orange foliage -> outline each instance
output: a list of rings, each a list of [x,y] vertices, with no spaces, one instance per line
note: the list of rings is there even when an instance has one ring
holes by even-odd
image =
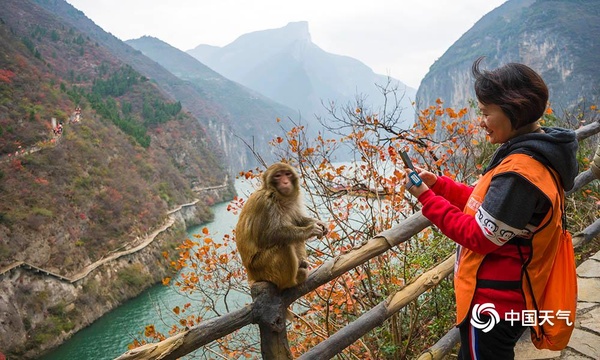
[[[2,82],[10,84],[12,83],[12,79],[14,78],[15,74],[13,71],[5,69],[0,69],[0,82]]]
[[[480,137],[477,121],[468,118],[469,111],[465,108],[458,111],[443,107],[443,100],[437,99],[436,104],[419,111],[417,120],[411,128],[382,136],[382,132],[389,131],[388,124],[376,114],[370,114],[362,107],[353,108],[347,115],[353,119],[352,131],[338,139],[324,138],[307,139],[303,127],[296,127],[270,142],[277,152],[288,155],[280,160],[289,163],[298,169],[310,199],[317,193],[322,204],[308,203],[313,209],[319,206],[319,213],[328,225],[329,233],[322,239],[308,241],[311,268],[315,268],[327,260],[360,246],[379,233],[392,227],[415,211],[414,200],[407,197],[404,191],[404,166],[398,155],[400,150],[409,150],[415,164],[448,176],[465,178],[470,176],[462,159],[470,160],[472,147],[478,145]],[[404,264],[412,246],[410,242],[395,250],[387,252],[307,294],[300,301],[303,312],[288,330],[288,338],[293,357],[299,356],[402,287],[422,270],[420,264]],[[177,321],[168,332],[174,334],[203,320],[209,312],[214,311],[214,303],[234,289],[248,292],[245,273],[234,245],[234,237],[228,234],[219,239],[211,237],[206,227],[192,240],[187,238],[178,248],[179,256],[171,262],[173,269],[179,273],[176,279],[164,278],[163,284],[176,287],[180,291],[188,294],[201,293],[200,299],[192,305],[176,306],[171,310]],[[367,334],[363,339],[343,351],[349,358],[373,358],[384,357],[375,334]],[[229,358],[250,357],[259,352],[252,344],[244,343],[239,348],[232,345],[234,334],[222,339],[218,343],[220,354]],[[356,163],[335,163],[331,153],[342,144],[355,150]],[[244,204],[244,199],[236,197],[227,206],[228,211],[237,214]],[[145,329],[144,335],[153,342],[161,336],[153,327]],[[240,178],[253,179],[260,176],[260,172],[248,171],[239,173]],[[432,234],[425,231],[418,238],[428,247],[427,240]],[[133,345],[137,346],[146,340],[136,340]]]

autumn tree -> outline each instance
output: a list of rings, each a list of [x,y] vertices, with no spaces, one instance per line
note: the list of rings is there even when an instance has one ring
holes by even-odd
[[[441,100],[426,108],[418,110],[416,121],[412,124],[401,123],[400,92],[389,83],[381,89],[387,105],[379,109],[370,109],[360,97],[354,103],[341,108],[331,104],[328,108],[328,116],[320,120],[326,131],[314,138],[308,138],[306,129],[299,125],[272,141],[275,152],[281,160],[295,166],[301,174],[306,205],[312,214],[329,224],[329,234],[322,239],[308,241],[309,261],[314,270],[326,261],[361,245],[382,231],[392,227],[418,210],[417,202],[404,191],[404,167],[398,153],[407,150],[415,163],[432,171],[469,183],[474,182],[494,150],[480,131],[478,114],[473,106],[457,109],[445,107]],[[454,252],[455,245],[434,227],[430,227],[407,242],[367,262],[299,299],[291,309],[297,316],[288,326],[288,336],[293,356],[299,356],[384,300],[414,278]],[[203,320],[229,310],[229,298],[234,294],[248,294],[249,289],[233,240],[234,234],[227,234],[217,242],[206,229],[193,240],[188,239],[179,247],[180,255],[172,264],[179,274],[176,280],[165,279],[165,284],[170,284],[195,298],[189,303],[169,310],[177,319],[168,334],[174,334]],[[339,358],[361,358],[394,359],[411,358],[436,341],[453,325],[455,306],[451,279],[446,279],[436,288],[422,295],[380,327],[370,332],[341,353]],[[240,331],[202,349],[200,357],[252,357],[260,353],[257,331]],[[159,340],[166,336],[152,327],[145,330],[146,340],[136,340],[135,346],[151,339]],[[244,178],[254,182],[260,174],[260,168],[240,174]],[[243,206],[244,198],[239,196],[228,207],[235,213]],[[588,195],[587,205],[598,200],[597,191]],[[550,109],[544,121],[553,121]]]

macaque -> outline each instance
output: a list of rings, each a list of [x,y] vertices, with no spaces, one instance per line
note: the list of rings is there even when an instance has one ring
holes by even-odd
[[[274,163],[262,174],[262,187],[251,195],[242,208],[236,228],[236,240],[237,248],[247,272],[250,285],[258,281],[268,281],[275,284],[281,290],[295,286],[305,281],[308,274],[308,266],[305,240],[315,236],[319,239],[327,233],[327,228],[323,222],[306,216],[299,186],[299,179],[297,173],[290,165],[283,163]]]

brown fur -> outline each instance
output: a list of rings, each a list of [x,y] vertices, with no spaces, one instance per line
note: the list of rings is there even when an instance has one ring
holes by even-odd
[[[247,270],[249,283],[257,281],[269,281],[273,283],[280,289],[292,287],[305,281],[308,273],[308,267],[305,241],[309,238],[315,236],[319,238],[328,233],[325,224],[317,220],[306,216],[300,192],[298,174],[289,164],[277,163],[270,166],[262,176],[263,186],[250,196],[243,207],[236,228],[236,244],[244,266]]]

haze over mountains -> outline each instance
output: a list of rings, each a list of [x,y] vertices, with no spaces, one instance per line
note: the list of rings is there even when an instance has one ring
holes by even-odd
[[[247,146],[241,144],[243,141],[254,144],[255,149],[266,161],[271,162],[275,159],[271,155],[272,148],[268,144],[272,139],[282,135],[282,130],[289,130],[293,125],[291,120],[297,118],[297,111],[280,104],[253,90],[228,79],[209,68],[188,54],[156,38],[146,36],[141,38],[125,41],[129,45],[138,50],[190,86],[202,99],[218,105],[219,116],[227,120],[226,126],[216,123],[208,125],[224,148],[227,157],[231,158],[233,163],[237,165],[231,168],[237,171],[247,169],[256,163]],[[237,158],[242,161],[233,160]]]
[[[247,87],[254,89],[272,99],[293,109],[299,110],[304,118],[325,114],[323,103],[327,104],[333,100],[339,107],[355,102],[357,95],[366,100],[364,104],[371,104],[375,110],[382,105],[384,99],[378,86],[386,86],[389,76],[374,73],[368,66],[353,58],[327,53],[311,41],[308,23],[302,21],[290,23],[285,27],[254,32],[243,35],[230,44],[223,47],[200,45],[187,52],[222,75]],[[399,93],[404,95],[400,106],[405,109],[401,118],[412,123],[415,114],[411,104],[415,97],[416,90],[391,77],[392,85],[398,86]]]

